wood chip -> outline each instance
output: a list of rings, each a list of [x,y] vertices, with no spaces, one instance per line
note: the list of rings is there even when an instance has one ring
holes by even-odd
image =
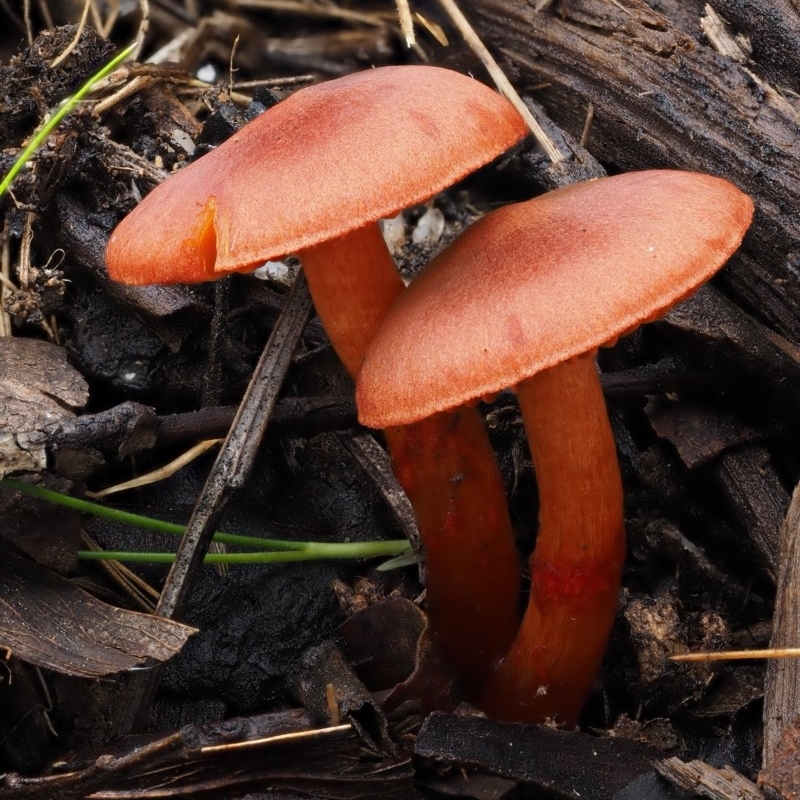
[[[665,778],[676,785],[699,796],[719,800],[764,800],[764,796],[755,784],[728,766],[717,769],[699,760],[684,762],[674,757],[655,764],[656,771]]]
[[[0,341],[0,477],[15,471],[43,471],[46,467],[46,448],[44,428],[52,423],[75,417],[72,410],[82,407],[88,400],[88,386],[80,374],[67,363],[64,349],[44,341],[24,338],[2,337]]]
[[[185,625],[145,614],[120,609],[99,601],[70,582],[3,547],[0,568],[0,647],[26,662],[65,674],[94,678],[132,669],[143,664],[146,659],[167,660],[178,652],[195,629]]]

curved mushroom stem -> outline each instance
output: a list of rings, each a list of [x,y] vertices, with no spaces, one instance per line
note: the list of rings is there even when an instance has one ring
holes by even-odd
[[[415,511],[427,560],[427,589],[434,632],[468,692],[475,692],[511,644],[519,623],[519,563],[499,469],[477,408],[464,408],[386,432],[395,472]],[[356,377],[373,336],[404,286],[377,225],[371,225],[305,250],[300,254],[315,307],[336,352],[351,376]]]
[[[476,408],[462,407],[407,426],[389,428],[384,431],[398,480],[406,492],[415,511],[425,551],[427,572],[426,597],[432,627],[446,656],[456,668],[467,695],[474,696],[511,645],[519,627],[519,606],[520,576],[519,557],[513,540],[502,478],[481,418]]]
[[[532,586],[528,605],[519,634],[499,669],[489,678],[478,704],[494,717],[533,723],[553,719],[561,725],[574,725],[596,677],[616,613],[625,546],[622,510],[622,488],[614,441],[592,353],[557,366],[524,381],[516,388],[536,472],[540,498],[539,531],[530,563]]]
[[[365,354],[385,316],[405,287],[377,224],[369,225],[306,249],[299,254],[317,313],[337,354],[351,377],[355,378],[360,370]]]

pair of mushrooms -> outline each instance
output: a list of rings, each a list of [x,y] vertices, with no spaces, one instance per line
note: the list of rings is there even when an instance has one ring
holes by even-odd
[[[472,227],[405,292],[376,222],[425,200],[504,152],[526,134],[523,122],[507,101],[475,80],[440,68],[407,66],[376,69],[303,89],[257,118],[220,147],[159,185],[114,231],[107,247],[107,268],[112,279],[141,284],[205,281],[292,253],[300,256],[318,314],[343,365],[358,382],[357,396],[362,422],[384,429],[396,472],[417,514],[428,567],[428,600],[433,628],[469,693],[492,714],[509,719],[574,723],[595,676],[615,613],[624,549],[621,487],[614,445],[592,357],[596,348],[661,313],[715,272],[739,244],[753,212],[748,198],[723,180],[680,172],[641,173],[594,181],[491,213]],[[471,400],[516,385],[541,492],[540,529],[531,564],[533,591],[519,627],[519,565],[500,474],[479,414]],[[497,311],[485,310],[488,297]]]
[[[208,281],[233,271],[249,271],[267,260],[295,254],[300,257],[316,310],[344,366],[354,379],[377,329],[404,287],[377,223],[427,199],[503,153],[526,135],[526,125],[508,102],[486,86],[463,75],[441,68],[405,66],[375,69],[301,89],[254,120],[212,152],[179,171],[151,192],[119,225],[109,240],[105,262],[111,279],[138,284]],[[468,692],[476,691],[511,644],[519,624],[519,566],[502,478],[477,409],[466,408],[385,433],[396,473],[415,511],[427,559],[429,610],[446,654],[458,666]]]

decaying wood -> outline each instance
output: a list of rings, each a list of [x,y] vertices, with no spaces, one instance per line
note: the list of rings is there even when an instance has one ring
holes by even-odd
[[[621,737],[596,737],[574,731],[494,721],[483,717],[451,715],[437,712],[427,718],[417,737],[414,754],[418,785],[430,787],[437,796],[472,797],[543,796],[558,798],[586,797],[595,800],[610,800],[650,774],[661,752],[642,743]],[[508,781],[508,785],[492,786],[490,792],[481,793],[479,776],[490,776]],[[653,796],[643,791],[629,796],[636,797]]]
[[[59,196],[56,202],[59,232],[68,245],[72,259],[92,276],[107,291],[124,303],[155,319],[166,319],[183,312],[202,310],[203,304],[184,286],[129,286],[110,281],[105,270],[104,251],[108,232],[93,222],[86,208],[66,194]]]
[[[789,498],[782,484],[766,447],[747,446],[736,450],[724,453],[713,468],[715,477],[742,528],[747,531],[751,539],[763,556],[767,564],[774,569],[777,562],[780,524],[789,504]]]
[[[777,590],[770,648],[798,646],[797,632],[800,627],[800,487],[794,492],[789,510],[782,528]],[[763,762],[765,766],[770,765],[778,752],[786,729],[798,723],[800,704],[800,659],[778,659],[769,662],[766,676],[764,698],[764,735]]]
[[[651,402],[646,410],[652,426],[660,437],[671,442],[686,468],[691,469],[706,465],[723,493],[739,526],[747,533],[772,571],[778,567],[779,532],[789,505],[789,498],[772,463],[768,449],[756,443],[764,437],[764,433],[750,428],[735,416],[701,404],[686,402],[671,404]]]
[[[746,33],[751,45],[753,56],[768,79],[797,91],[800,86],[800,22],[797,12],[797,5],[789,0],[715,0],[714,5],[725,20],[737,29]]]
[[[0,476],[16,471],[43,471],[47,466],[46,429],[53,424],[74,419],[73,409],[83,407],[88,400],[88,386],[81,374],[68,363],[63,349],[44,341],[3,336],[0,340]]]
[[[797,798],[800,794],[800,772],[797,768],[800,751],[800,729],[795,724],[785,728],[778,746],[773,749],[773,756],[769,763],[759,772],[758,779],[760,785],[776,791],[781,798]],[[773,797],[774,793],[769,794]]]
[[[0,649],[31,664],[66,674],[94,678],[138,667],[147,659],[165,661],[177,653],[195,629],[179,623],[111,606],[93,597],[63,577],[42,568],[4,546],[0,551],[0,593]]]
[[[764,796],[756,785],[729,767],[717,769],[699,760],[684,762],[677,758],[670,758],[656,765],[656,769],[661,775],[675,784],[691,792],[695,795],[713,800],[764,800]]]
[[[745,255],[735,258],[723,273],[723,279],[741,306],[754,309],[782,334],[800,343],[800,281],[796,272],[800,255],[800,218],[795,211],[800,205],[800,142],[797,112],[784,97],[741,65],[716,53],[708,44],[696,39],[639,0],[624,0],[620,3],[599,0],[561,0],[546,11],[537,13],[531,4],[518,0],[472,0],[463,6],[478,31],[517,73],[516,84],[519,88],[538,87],[535,94],[556,122],[577,137],[581,132],[590,103],[594,108],[594,119],[586,147],[605,164],[624,170],[659,167],[677,167],[708,172],[728,178],[753,197],[758,209],[755,223],[746,241]]]
[[[721,379],[730,382],[731,388],[748,387],[748,382],[755,381],[760,405],[769,404],[770,415],[778,419],[794,411],[800,386],[800,349],[746,313],[722,293],[709,285],[705,285],[665,315],[656,325],[668,328],[671,336],[692,343],[693,361],[716,373],[718,385]],[[723,371],[728,373],[727,377],[721,376]]]

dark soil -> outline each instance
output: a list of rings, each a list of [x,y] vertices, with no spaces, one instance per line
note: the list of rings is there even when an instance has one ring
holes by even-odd
[[[139,289],[115,285],[104,272],[107,235],[143,194],[301,84],[383,64],[428,61],[486,76],[436,6],[415,9],[447,30],[451,45],[445,49],[421,26],[416,50],[402,45],[391,7],[348,6],[350,17],[327,5],[255,9],[233,4],[152,2],[141,62],[182,36],[177,64],[129,64],[51,134],[1,202],[6,333],[57,345],[89,387],[87,403],[55,397],[63,418],[56,427],[24,396],[43,461],[16,468],[0,453],[0,466],[80,496],[160,467],[201,439],[224,436],[286,297],[287,287],[238,274],[224,284]],[[582,731],[651,748],[623,757],[643,766],[613,785],[613,769],[583,776],[599,798],[614,794],[663,755],[729,765],[754,780],[761,766],[763,661],[674,664],[666,656],[678,652],[765,647],[769,641],[783,516],[800,472],[796,403],[798,342],[749,296],[745,303],[733,290],[743,259],[758,262],[763,228],[723,278],[675,312],[600,354],[605,388],[623,467],[629,552],[619,615],[602,673],[582,719]],[[219,743],[282,713],[280,731],[313,725],[298,709],[304,659],[320,643],[342,640],[338,628],[354,611],[388,597],[415,600],[424,588],[416,567],[379,574],[370,561],[204,569],[183,619],[200,630],[165,668],[146,731],[150,743],[192,723],[192,742]],[[295,355],[254,471],[227,508],[220,529],[297,540],[361,541],[401,536],[401,525],[348,444],[357,430],[350,383],[316,320],[311,319]],[[430,723],[413,769],[408,759],[419,724],[437,696],[448,711],[458,701],[434,656],[425,668],[440,682],[394,712],[385,731],[372,695],[354,700],[366,739],[315,743],[266,768],[257,754],[239,756],[200,776],[211,797],[480,796],[456,782],[467,767],[498,782],[483,786],[486,797],[568,796],[569,772],[549,779],[555,795],[542,788],[546,779],[458,748],[458,734]],[[71,677],[24,664],[10,651],[0,683],[0,771],[37,776],[87,769],[101,753],[128,756],[143,739],[132,737],[125,681]],[[4,67],[0,65],[0,173],[5,174],[42,118],[137,32],[140,9],[124,2],[106,39],[87,26],[64,61],[51,63],[76,37],[78,15],[40,3],[29,23],[2,3]],[[116,606],[152,610],[155,596],[129,591],[105,570],[75,562],[79,526],[105,549],[174,549],[176,540],[60,511],[3,490],[4,545],[20,549]],[[553,181],[532,143],[431,202],[446,220],[444,234],[432,244],[411,244],[410,237],[426,207],[405,212],[406,239],[394,255],[410,276],[476,215],[496,205],[536,194]],[[508,393],[483,409],[503,469],[522,554],[531,552],[536,528],[536,484],[513,396]],[[166,480],[110,498],[109,504],[184,524],[191,514],[213,461],[208,453]],[[84,796],[94,791],[142,788],[118,762],[102,782],[96,775],[49,795],[41,785],[8,782],[4,796]],[[408,633],[411,664],[424,622],[391,614],[392,634]],[[0,404],[0,433],[17,435],[21,424],[7,397]],[[167,568],[150,565],[133,570],[158,591]],[[380,683],[388,664],[366,681],[369,693],[389,690],[399,678]],[[621,169],[603,138],[595,155],[608,171]],[[646,797],[678,796],[652,773]],[[165,753],[192,749],[187,737],[148,765],[176,769]],[[581,132],[555,105],[546,109],[576,138]],[[663,166],[644,155],[625,169]],[[192,776],[177,771],[172,788],[192,785]],[[557,738],[535,745],[560,751],[569,746]],[[503,735],[493,729],[470,735],[490,742]],[[236,790],[220,776],[248,774]],[[45,543],[23,546],[33,526]],[[45,373],[43,395],[54,398]]]

